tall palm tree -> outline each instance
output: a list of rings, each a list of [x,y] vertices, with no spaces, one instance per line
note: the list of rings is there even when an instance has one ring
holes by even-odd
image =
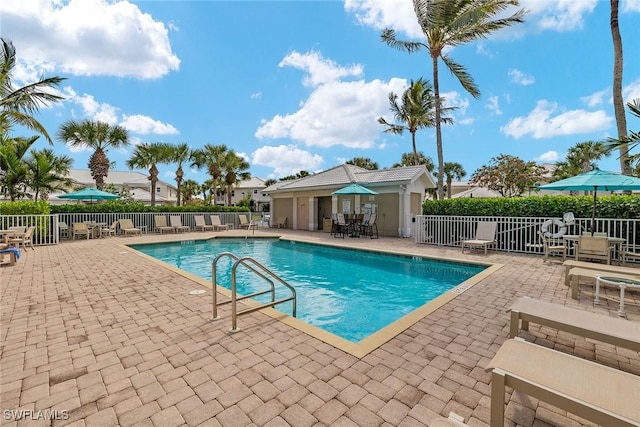
[[[378,170],[380,165],[369,158],[361,157],[354,157],[353,159],[346,162],[346,164],[350,164],[353,165],[369,170]]]
[[[608,138],[603,142],[609,151],[626,145],[629,151],[630,150],[640,145],[640,131],[630,131],[629,134],[621,138]],[[637,98],[627,103],[630,113],[634,116],[640,119],[640,98]]]
[[[207,144],[200,149],[194,151],[192,155],[192,166],[200,169],[204,167],[207,171],[211,178],[211,187],[209,188],[212,200],[212,204],[216,205],[216,197],[219,184],[222,177],[222,164],[224,163],[226,155],[228,151],[226,145],[215,145]]]
[[[248,171],[250,165],[245,159],[237,155],[234,150],[229,150],[222,165],[227,198],[227,204],[231,206],[232,200],[231,201],[232,187],[241,181],[250,179],[251,175]]]
[[[414,0],[414,9],[427,42],[398,41],[394,29],[384,29],[381,34],[381,39],[392,47],[412,53],[424,49],[429,52],[432,62],[435,103],[435,120],[438,163],[438,196],[441,200],[444,196],[443,187],[444,167],[441,126],[442,102],[440,97],[438,59],[442,59],[445,65],[458,80],[466,91],[476,98],[480,98],[480,92],[472,77],[464,66],[454,61],[446,52],[446,47],[454,47],[480,39],[499,29],[524,21],[525,10],[521,9],[509,16],[504,16],[504,11],[511,6],[519,6],[518,0]]]
[[[184,174],[183,167],[188,160],[189,162],[192,158],[192,152],[187,143],[182,143],[171,147],[170,161],[177,164],[177,167],[175,180],[177,184],[177,206],[181,206],[181,186],[184,178]]]
[[[444,171],[446,178],[447,194],[447,198],[451,199],[452,193],[452,181],[462,179],[467,173],[464,168],[460,163],[454,162],[444,162]]]
[[[435,98],[430,83],[426,80],[421,78],[414,82],[412,79],[410,86],[403,92],[401,104],[398,100],[398,95],[392,92],[389,95],[389,99],[390,109],[394,115],[394,119],[403,124],[396,124],[387,122],[383,117],[378,118],[378,122],[383,125],[387,126],[384,132],[401,135],[405,129],[411,133],[414,159],[414,164],[418,164],[418,154],[416,144],[416,132],[420,129],[435,126],[436,117]],[[451,118],[444,117],[440,119],[444,123],[452,124],[453,122]],[[448,108],[445,110],[452,110],[452,108]]]
[[[50,149],[44,149],[40,150],[31,150],[31,155],[25,162],[28,171],[27,180],[27,184],[30,189],[34,191],[34,200],[38,200],[40,195],[46,197],[50,192],[63,190],[72,185],[72,181],[68,176],[69,170],[73,163],[73,159],[67,155],[58,156]]]
[[[619,0],[610,0],[610,24],[613,42],[614,58],[613,86],[612,93],[615,117],[617,127],[618,139],[623,142],[618,146],[620,155],[619,159],[622,174],[630,175],[631,171],[628,152],[629,148],[625,140],[627,133],[627,127],[622,94],[623,60],[623,54],[622,41],[619,29],[619,20],[618,16]]]
[[[57,136],[59,140],[73,147],[79,147],[86,146],[95,150],[90,157],[88,164],[89,169],[98,189],[102,189],[104,185],[104,178],[108,176],[109,168],[111,164],[106,154],[109,148],[117,148],[129,145],[129,138],[127,130],[123,127],[118,125],[110,125],[104,122],[96,121],[86,119],[82,121],[69,120],[61,125],[58,131]]]
[[[172,148],[169,144],[163,143],[143,143],[136,146],[131,156],[126,162],[127,167],[131,169],[140,168],[144,169],[148,168],[149,174],[148,178],[151,183],[151,206],[155,206],[156,192],[156,187],[159,172],[157,168],[157,164],[162,163],[166,163],[170,161]]]
[[[0,135],[0,190],[4,196],[8,197],[12,201],[25,197],[27,194],[28,169],[25,163],[26,156],[30,147],[39,139],[38,135],[26,138],[24,137],[11,137],[7,132]]]
[[[183,198],[183,202],[186,204],[190,203],[194,197],[196,195],[200,193],[200,185],[194,180],[188,179],[182,182],[181,190]]]
[[[66,78],[54,77],[43,78],[35,82],[19,88],[13,87],[12,76],[16,63],[16,52],[12,42],[4,38],[0,38],[0,134],[6,134],[13,124],[17,124],[33,130],[45,137],[51,145],[53,142],[43,125],[37,121],[34,117],[40,107],[49,105],[65,99],[61,96],[54,94],[52,89],[58,86]]]
[[[401,161],[399,163],[395,163],[392,167],[414,166],[419,165],[425,165],[428,172],[433,172],[434,168],[434,164],[433,160],[429,157],[424,155],[424,153],[420,152],[417,153],[417,162],[414,153],[408,152],[410,153],[403,153],[401,157]]]

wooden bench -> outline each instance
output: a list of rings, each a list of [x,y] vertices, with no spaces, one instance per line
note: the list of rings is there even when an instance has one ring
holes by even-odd
[[[567,287],[570,286],[570,278],[569,273],[572,268],[577,267],[589,269],[602,271],[612,273],[621,274],[640,275],[640,269],[636,268],[602,264],[580,261],[568,260],[563,263],[565,267],[565,284]]]
[[[596,278],[598,275],[605,276],[605,275],[634,280],[640,280],[640,271],[636,270],[636,274],[622,274],[615,271],[605,271],[596,269],[575,267],[570,269],[568,275],[570,282],[571,292],[571,296],[573,299],[577,299],[579,294],[579,282],[580,278]]]
[[[640,396],[640,377],[632,374],[557,351],[523,341],[511,339],[504,342],[487,367],[487,371],[492,371],[490,423],[490,427],[504,427],[505,388],[507,386],[602,426],[612,427],[621,426],[640,426],[640,407],[638,396]]]
[[[572,308],[527,297],[522,297],[517,299],[510,309],[511,313],[510,328],[510,338],[516,337],[520,328],[520,320],[522,324],[521,329],[527,330],[530,322],[558,329],[580,336],[593,339],[640,352],[640,322],[635,322],[609,316]]]

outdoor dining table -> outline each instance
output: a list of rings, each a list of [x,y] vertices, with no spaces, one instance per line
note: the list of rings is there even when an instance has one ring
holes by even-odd
[[[102,222],[85,221],[86,226],[89,230],[91,238],[96,238],[100,237],[101,233],[101,229],[105,226],[109,224]]]
[[[616,237],[604,236],[602,237],[607,237],[609,244],[615,245],[617,248],[617,253],[620,254],[627,239]],[[575,245],[579,241],[580,235],[570,235],[566,234],[562,236],[565,243],[569,246],[568,243]],[[574,251],[574,257],[578,258],[577,257],[577,253],[578,252]],[[590,233],[586,234],[590,236]]]

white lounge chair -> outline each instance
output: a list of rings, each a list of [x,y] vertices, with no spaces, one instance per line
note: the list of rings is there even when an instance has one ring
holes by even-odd
[[[201,231],[214,230],[214,225],[209,225],[207,224],[203,215],[196,215],[195,217],[194,215],[195,225],[195,230],[197,231]]]
[[[247,216],[243,214],[239,214],[241,215],[238,215],[239,221],[239,228],[242,229],[249,229],[251,226],[251,224],[247,218]]]
[[[489,246],[494,246],[497,244],[496,237],[497,222],[489,221],[480,221],[477,225],[476,234],[474,239],[467,240],[463,240],[461,245],[462,247],[462,253],[464,253],[465,246],[470,248],[479,247],[485,248],[484,249],[485,256]]]
[[[174,227],[168,225],[166,221],[166,217],[163,215],[159,215],[154,217],[154,221],[156,230],[161,234],[165,232],[174,232]]]
[[[135,227],[131,219],[121,219],[119,220],[120,228],[121,232],[126,236],[132,234],[142,234],[142,230],[138,228]]]
[[[214,226],[214,231],[221,230],[229,230],[229,225],[227,224],[223,224],[222,225],[221,220],[219,215],[211,215],[210,217],[213,228]]]
[[[176,232],[189,231],[190,231],[190,227],[185,225],[182,225],[181,218],[180,216],[170,216],[170,225],[174,228]]]

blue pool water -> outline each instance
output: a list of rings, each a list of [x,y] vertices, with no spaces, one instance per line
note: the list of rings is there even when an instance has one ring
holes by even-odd
[[[211,264],[216,255],[223,252],[230,252],[240,257],[251,256],[297,289],[297,318],[353,342],[358,342],[454,287],[483,270],[483,266],[383,254],[272,239],[213,239],[204,241],[177,242],[147,245],[131,245],[134,249],[210,281],[212,271]],[[240,294],[247,294],[267,289],[265,283],[258,280],[240,267],[237,271],[237,287]],[[232,263],[228,257],[224,257],[217,264],[217,284],[230,289],[230,274]],[[289,295],[288,289],[277,287],[276,298],[281,299]],[[291,315],[291,303],[287,302],[275,308]],[[255,298],[263,302],[269,300],[266,296]]]

